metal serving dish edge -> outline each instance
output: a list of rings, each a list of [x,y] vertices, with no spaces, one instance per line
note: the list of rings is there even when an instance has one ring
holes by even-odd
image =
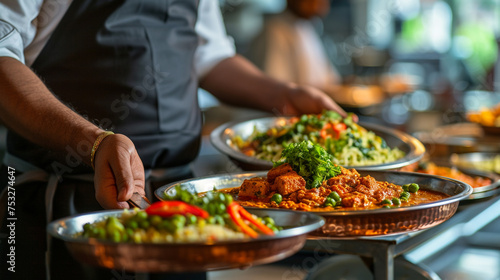
[[[291,255],[300,250],[304,246],[308,233],[321,227],[324,223],[324,218],[312,213],[285,211],[275,211],[268,209],[249,209],[250,212],[259,216],[270,216],[287,228],[273,236],[261,236],[255,239],[238,240],[210,243],[197,242],[172,244],[162,243],[144,243],[140,244],[128,243],[118,243],[74,236],[76,233],[82,231],[85,223],[97,221],[111,215],[118,216],[122,214],[124,210],[112,210],[95,212],[61,219],[52,222],[47,226],[47,230],[50,235],[64,241],[66,246],[74,257],[81,262],[92,265],[113,269],[140,272],[184,272],[205,271],[236,268],[241,268],[278,261]]]
[[[272,162],[251,157],[244,154],[231,145],[231,139],[238,135],[245,139],[251,135],[255,127],[260,131],[264,131],[271,127],[279,126],[284,124],[288,118],[284,117],[267,117],[243,121],[235,121],[224,124],[213,130],[210,135],[210,140],[213,146],[222,153],[228,156],[234,162],[244,170],[252,171],[265,170],[272,168]],[[355,168],[358,170],[395,170],[415,162],[421,159],[425,153],[425,147],[418,139],[403,132],[392,129],[371,123],[365,123],[361,122],[360,125],[365,128],[372,131],[386,141],[388,146],[392,148],[398,148],[407,154],[404,157],[393,162],[375,165],[365,166],[344,166],[347,168]]]
[[[434,190],[448,194],[448,198],[430,203],[407,207],[384,209],[379,209],[347,211],[314,211],[308,212],[320,215],[326,219],[325,226],[311,233],[310,237],[316,236],[324,238],[329,237],[340,237],[371,236],[397,234],[414,231],[431,227],[441,223],[448,219],[456,212],[460,200],[467,198],[472,192],[472,188],[467,184],[457,180],[439,176],[410,172],[386,171],[358,171],[363,176],[369,175],[380,181],[386,181],[401,185],[409,183],[417,183],[424,189]],[[155,193],[156,197],[161,200],[165,199],[164,195],[175,192],[174,186],[178,185],[190,191],[199,193],[216,189],[231,188],[240,186],[243,180],[254,177],[266,177],[267,171],[257,172],[215,175],[175,182],[158,188]]]

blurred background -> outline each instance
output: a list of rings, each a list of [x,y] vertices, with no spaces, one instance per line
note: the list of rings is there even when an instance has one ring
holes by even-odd
[[[321,88],[329,94],[348,111],[354,112],[375,122],[380,122],[408,132],[431,130],[440,125],[464,121],[466,112],[490,106],[500,102],[500,63],[498,59],[500,40],[500,0],[346,0],[304,1],[309,8],[321,2],[323,12],[309,17],[299,17],[300,24],[287,18],[288,29],[297,27],[301,36],[286,35],[286,26],[279,27],[279,17],[290,12],[286,0],[219,0],[228,33],[234,40],[238,52],[258,65],[261,69],[278,78],[295,82],[309,83]],[[256,112],[237,111],[220,104],[208,94],[201,92],[200,97],[206,120],[206,133],[221,122],[254,114]],[[325,61],[335,74],[326,85],[299,77],[305,73],[285,75],[286,69],[301,69],[317,77],[325,73]],[[313,54],[307,62],[293,62],[296,57],[306,57],[308,52]],[[279,68],[280,60],[288,60]],[[304,35],[312,30],[314,34]]]

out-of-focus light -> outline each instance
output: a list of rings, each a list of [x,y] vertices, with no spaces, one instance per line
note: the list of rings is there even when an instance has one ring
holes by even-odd
[[[469,58],[472,54],[473,53],[473,49],[471,43],[469,39],[463,36],[455,36],[453,39],[453,45],[452,52],[456,58],[464,59]]]
[[[434,50],[440,53],[443,53],[449,50],[451,44],[451,40],[450,36],[451,30],[452,13],[451,9],[447,3],[441,1],[437,1],[433,6],[431,11],[429,20],[432,27],[428,29],[430,31],[429,35],[430,43]]]
[[[405,20],[411,19],[417,16],[420,12],[420,1],[418,0],[395,0],[394,3],[394,12],[401,18]]]
[[[409,113],[408,109],[404,106],[403,99],[401,98],[393,98],[387,108],[384,110],[383,115],[384,120],[390,123],[398,125],[404,124],[408,119],[409,117]]]
[[[425,111],[430,109],[431,108],[433,104],[433,100],[430,93],[426,91],[421,90],[417,90],[411,94],[409,100],[409,104],[413,110],[420,111]]]

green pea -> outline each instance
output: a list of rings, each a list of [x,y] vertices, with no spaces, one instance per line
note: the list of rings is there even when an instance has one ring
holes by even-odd
[[[387,205],[385,205],[381,208],[391,208],[391,206]]]
[[[162,218],[159,216],[157,215],[153,215],[149,217],[149,221],[151,225],[156,227],[157,226],[162,222]]]
[[[392,201],[388,199],[384,199],[381,203],[384,204],[392,205]]]
[[[126,231],[127,235],[131,238],[133,237],[134,233],[134,232],[131,228],[127,228]]]
[[[218,193],[217,198],[218,196],[218,199],[220,202],[225,203],[226,197],[227,196],[223,193]]]
[[[139,222],[139,227],[143,229],[148,229],[150,226],[151,225],[149,221],[147,220],[143,220]]]
[[[168,220],[164,220],[158,225],[158,229],[163,230],[170,231],[171,227],[171,222]]]
[[[392,202],[394,205],[399,206],[401,204],[401,200],[398,198],[394,198],[393,197]]]
[[[403,201],[407,201],[409,199],[410,195],[410,193],[405,191],[406,192],[404,192],[400,195],[400,199]]]
[[[107,219],[106,226],[106,230],[108,233],[112,233],[113,231],[117,231],[120,233],[125,231],[125,228],[121,222],[115,217],[110,217]]]
[[[268,216],[267,216],[263,218],[263,222],[268,225],[275,225],[275,222],[273,218]]]
[[[327,196],[334,199],[336,201],[334,202],[339,202],[341,201],[341,197],[340,196],[336,191],[333,191]]]
[[[279,230],[277,227],[273,226],[268,226],[272,231],[276,233],[280,231]]]
[[[336,206],[336,203],[334,199],[330,197],[327,197],[325,200],[324,205],[325,207],[329,206],[334,207]]]
[[[282,201],[282,195],[278,193],[276,193],[271,197],[271,201],[273,201],[277,204],[279,205]]]
[[[118,231],[113,231],[109,233],[111,240],[114,242],[120,242],[122,239],[121,233]]]
[[[125,232],[124,231],[121,235],[121,241],[123,242],[127,242],[129,239],[129,235]]]
[[[171,223],[174,225],[175,231],[181,228],[183,228],[186,222],[186,217],[181,215],[174,215],[171,219]]]
[[[419,185],[415,183],[411,183],[413,184],[410,184],[409,189],[410,192],[415,193],[419,190]]]
[[[212,216],[216,214],[217,208],[217,206],[215,204],[211,203],[207,205],[207,209],[206,209],[208,213]]]
[[[100,228],[96,228],[96,233],[97,233],[95,237],[101,239],[106,239],[107,233],[107,232],[105,228],[99,227]]]
[[[230,195],[226,195],[226,205],[229,205],[232,201],[233,203],[233,197]]]
[[[91,231],[93,226],[89,223],[85,223],[87,224],[84,224],[83,228],[85,233],[86,231],[87,233]]]
[[[218,215],[216,216],[215,217],[215,223],[221,225],[225,225],[225,222],[222,216]]]
[[[218,204],[218,214],[222,214],[221,215],[225,213],[226,213],[226,205],[222,203],[220,204]]]
[[[202,200],[202,205],[207,205],[210,201],[208,197],[204,196],[201,200]]]
[[[196,224],[197,220],[197,217],[194,215],[188,215],[187,218],[187,223],[190,224]]]
[[[403,191],[406,191],[406,193],[409,189],[410,184],[406,184],[402,186]]]
[[[134,230],[138,228],[139,226],[137,222],[138,221],[132,220],[134,219],[129,219],[129,221],[127,223],[127,227],[132,229]]]
[[[215,217],[213,216],[211,216],[207,218],[207,223],[210,224],[215,224],[216,222]]]
[[[97,238],[99,235],[99,228],[93,227],[90,229],[89,236],[92,237]]]
[[[138,213],[137,211],[136,217],[137,221],[139,221],[144,220],[148,218],[148,214],[144,211],[139,211]]]

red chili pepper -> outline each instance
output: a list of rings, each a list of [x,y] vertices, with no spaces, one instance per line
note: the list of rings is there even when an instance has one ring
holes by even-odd
[[[253,238],[256,238],[259,234],[248,225],[246,224],[244,220],[247,220],[254,225],[263,233],[267,235],[274,235],[274,232],[268,227],[253,217],[252,215],[236,202],[233,202],[228,205],[228,212],[231,218],[235,223],[235,224],[241,228],[242,232],[248,235]]]
[[[157,215],[163,217],[170,217],[177,214],[180,215],[184,215],[189,214],[197,216],[203,218],[208,218],[209,216],[208,212],[196,206],[187,203],[182,201],[160,201],[152,204],[147,208],[146,207],[145,212],[149,215]]]
[[[248,235],[253,238],[257,238],[259,234],[255,231],[244,222],[240,214],[239,209],[240,205],[235,202],[233,202],[228,205],[228,212],[231,218],[235,223],[241,230],[244,233]]]
[[[252,214],[251,214],[242,207],[239,205],[238,205],[240,208],[240,216],[247,220],[259,229],[263,234],[270,235],[274,235],[274,231],[258,220],[253,217]]]

